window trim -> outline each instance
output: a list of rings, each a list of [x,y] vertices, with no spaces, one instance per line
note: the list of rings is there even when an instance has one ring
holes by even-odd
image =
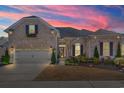
[[[35,28],[35,33],[33,34],[34,33],[30,34],[29,31],[29,26],[33,24],[29,24],[25,26],[26,33],[27,37],[36,37],[38,33],[38,25],[36,24],[34,24]]]

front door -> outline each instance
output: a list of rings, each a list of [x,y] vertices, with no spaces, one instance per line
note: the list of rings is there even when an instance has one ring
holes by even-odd
[[[63,58],[65,57],[64,51],[64,47],[60,47],[59,50],[60,57]]]

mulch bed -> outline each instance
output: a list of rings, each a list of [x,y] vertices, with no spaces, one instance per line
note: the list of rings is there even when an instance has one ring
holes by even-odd
[[[77,66],[72,66],[56,65],[51,65],[47,67],[33,80],[46,81],[77,81],[81,80],[85,81],[90,80],[96,80],[94,81],[99,80],[124,80],[124,73],[108,69],[105,69],[93,67]]]

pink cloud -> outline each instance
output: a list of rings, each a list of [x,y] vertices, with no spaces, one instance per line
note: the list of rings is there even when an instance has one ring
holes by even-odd
[[[94,28],[98,29],[99,28],[104,28],[108,27],[108,23],[110,18],[108,18],[110,17],[102,14],[102,13],[91,8],[85,7],[81,8],[77,8],[77,6],[62,6],[51,5],[47,6],[43,6],[47,8],[48,9],[43,9],[42,7],[38,6],[11,6],[11,7],[26,11],[30,13],[32,12],[34,13],[35,11],[35,13],[39,12],[43,13],[41,12],[46,13],[44,12],[58,15],[65,16],[76,19],[80,20],[80,21],[82,25],[83,26],[78,26],[78,23],[76,27],[76,28],[83,29],[83,27],[88,28],[89,26],[89,29]],[[69,23],[70,23],[70,25],[74,24],[70,22],[65,22],[67,23],[64,22],[64,24],[62,24],[63,22],[62,21],[59,23],[58,21],[56,25],[59,24],[57,25],[61,24],[64,25],[65,24],[66,26]],[[83,20],[86,20],[86,24],[88,24],[88,26],[84,26],[84,24]],[[53,11],[50,10],[55,10]],[[54,20],[56,20],[55,18]],[[74,25],[73,27],[75,27]]]
[[[0,12],[0,17],[7,18],[14,20],[18,20],[23,17],[28,16],[30,15],[28,14],[21,14],[17,13],[5,12]]]
[[[74,23],[70,22],[67,22],[55,20],[47,20],[47,22],[53,26],[58,27],[71,27],[76,28],[81,30],[82,28],[85,29],[92,31],[96,31],[98,28],[88,25],[84,24],[78,24],[78,25]]]
[[[11,7],[24,11],[24,13],[16,13],[4,12],[0,12],[0,17],[4,17],[9,18],[14,20],[18,20],[23,17],[28,16],[32,14],[36,14],[37,16],[37,13],[48,13],[58,15],[65,16],[78,20],[76,23],[76,21],[74,22],[66,20],[67,21],[63,20],[51,19],[51,20],[47,18],[42,18],[48,20],[49,23],[55,26],[68,26],[80,29],[83,29],[94,30],[94,31],[100,28],[108,28],[109,26],[109,22],[111,19],[110,17],[104,14],[99,11],[95,10],[92,8],[87,7],[83,6],[85,7],[71,6],[62,5],[56,6],[56,5],[40,6],[27,6],[29,5],[25,6],[21,5],[22,6],[8,6]],[[47,9],[45,9],[41,7],[45,7]]]
[[[7,28],[9,26],[1,25],[0,24],[0,29],[3,30]]]

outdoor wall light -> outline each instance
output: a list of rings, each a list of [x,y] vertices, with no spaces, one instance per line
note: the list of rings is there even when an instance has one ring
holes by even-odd
[[[120,39],[120,36],[117,36],[117,39]]]
[[[13,32],[11,31],[10,30],[9,35],[12,35]]]
[[[55,34],[54,31],[51,31],[52,34]]]
[[[98,37],[94,36],[94,40],[95,39]]]

